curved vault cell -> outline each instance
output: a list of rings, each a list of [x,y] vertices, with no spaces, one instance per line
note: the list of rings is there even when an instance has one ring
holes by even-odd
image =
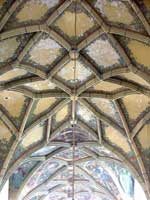
[[[128,119],[129,121],[133,121],[133,122],[137,121],[138,117],[140,120],[140,116],[142,116],[146,113],[149,112],[150,108],[150,101],[149,97],[146,96],[141,94],[133,94],[135,95],[130,95],[123,98],[122,101],[123,99],[123,104],[125,107],[127,114]],[[133,105],[137,104],[136,105],[136,106]]]
[[[148,45],[143,44],[143,43],[132,40],[132,41],[129,42],[128,47],[130,50],[132,54],[131,54],[137,63],[138,63],[147,67],[149,67],[150,63],[150,59],[148,55],[149,55],[150,51],[150,46]],[[136,50],[140,48],[141,50],[141,54],[138,54],[140,53]]]
[[[0,53],[0,62],[4,62],[12,57],[13,57],[14,53],[17,49],[19,47],[20,43],[18,42],[16,37],[12,37],[14,38],[10,38],[5,40],[0,41],[0,50],[1,48]]]
[[[5,82],[10,81],[16,78],[21,77],[27,74],[27,72],[25,70],[21,69],[15,69],[10,71],[9,71],[6,73],[0,76],[0,81],[7,81]]]
[[[124,166],[123,161],[109,160],[108,161],[104,160],[90,159],[83,161],[77,163],[75,170],[75,174],[74,178],[75,182],[75,195],[76,199],[81,200],[92,200],[93,198],[97,199],[101,198],[104,199],[114,200],[114,198],[124,200],[130,200],[137,197],[137,192],[141,190],[141,195],[143,195],[143,199],[146,200],[144,193],[141,187],[135,178],[129,170]],[[17,186],[15,189],[18,199],[27,198],[27,196],[30,200],[38,198],[38,195],[43,196],[44,199],[53,199],[55,195],[59,199],[61,193],[61,200],[63,197],[68,200],[72,198],[72,178],[73,168],[72,164],[67,165],[67,161],[60,159],[59,152],[58,156],[56,156],[49,158],[49,161],[44,161],[41,164],[34,161],[20,165],[15,172],[11,177],[10,188],[11,186],[11,192],[13,192],[13,186],[12,182],[16,180],[20,182],[22,190],[17,190]],[[22,172],[26,178],[31,172],[32,176],[26,180],[17,179]],[[40,189],[32,193],[37,187]],[[30,171],[35,168],[32,172]],[[62,169],[65,165],[66,167]]]
[[[50,82],[51,81],[44,80],[46,81],[39,81],[31,83],[28,83],[24,85],[26,86],[33,90],[40,92],[40,91],[53,89],[57,86],[55,84]]]
[[[0,0],[0,192],[8,179],[10,200],[47,200],[51,199],[66,200],[72,200],[72,181],[75,185],[75,200],[139,200],[139,195],[143,200],[150,199],[150,175],[149,171],[150,159],[150,143],[149,136],[150,128],[149,124],[150,116],[149,83],[150,49],[149,4],[147,0],[135,1],[108,0],[84,0],[80,1],[64,0],[13,0],[7,1]],[[74,166],[76,171],[73,177]]]
[[[98,39],[88,46],[85,50],[88,55],[89,56],[94,60],[100,69],[103,68],[107,68],[114,65],[119,65],[121,60],[119,55],[111,44],[107,37],[107,39],[100,38]],[[108,55],[110,56],[107,56]]]
[[[46,65],[50,65],[59,55],[60,57],[61,47],[61,46],[53,40],[48,37],[44,36],[46,37],[42,37],[37,43],[38,44],[35,44],[29,53],[29,59],[31,62],[35,62],[35,63],[45,67]]]
[[[109,21],[114,22],[116,22],[126,24],[128,25],[132,23],[134,19],[134,17],[133,17],[131,12],[128,8],[124,2],[118,1],[101,0],[97,0],[95,4],[95,7],[100,11],[102,15],[106,17]]]
[[[92,30],[96,28],[97,28],[97,24],[93,17],[91,16],[90,15],[84,7],[79,4],[77,6],[77,13],[76,18],[75,20],[74,10],[76,9],[76,5],[74,1],[56,20],[52,25],[55,29],[70,40],[77,40],[81,38]],[[74,27],[76,22],[76,34]],[[69,26],[67,25],[70,24]]]
[[[32,20],[34,21],[39,20],[47,13],[49,9],[55,6],[59,3],[59,0],[54,1],[50,0],[43,0],[45,1],[41,0],[36,1],[34,0],[31,0],[27,1],[24,5],[23,3],[22,7],[18,13],[17,12],[16,18],[19,22],[23,22]]]
[[[74,61],[71,61],[65,65],[58,73],[59,78],[60,77],[64,77],[62,78],[66,81],[68,81],[72,83],[74,82]],[[84,67],[84,66],[81,62],[77,62],[76,65],[77,65],[76,68],[76,77],[77,77],[75,81],[78,82],[85,82],[91,75],[92,74],[90,70]]]

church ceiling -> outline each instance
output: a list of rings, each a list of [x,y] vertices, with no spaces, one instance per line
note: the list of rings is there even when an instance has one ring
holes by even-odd
[[[10,200],[25,200],[72,199],[72,183],[75,179],[75,196],[77,200],[130,200],[134,195],[134,180],[139,181],[148,199],[150,196],[150,99],[150,4],[148,0],[63,0],[0,0],[0,136],[0,190],[4,185],[6,181],[10,179]],[[75,162],[75,172],[73,181],[73,162]],[[75,153],[73,153],[73,134],[75,145]]]

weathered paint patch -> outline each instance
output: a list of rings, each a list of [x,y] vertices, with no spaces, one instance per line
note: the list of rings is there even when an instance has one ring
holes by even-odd
[[[140,94],[132,94],[134,95],[129,95],[123,98],[123,101],[129,115],[130,119],[136,120],[139,115],[150,105],[150,100],[147,96]]]
[[[27,86],[34,90],[40,91],[45,90],[53,89],[57,86],[51,82],[47,80],[43,81],[39,81],[32,83],[25,84],[25,86]]]
[[[56,118],[55,116],[56,122],[60,122],[60,121],[64,120],[67,115],[69,110],[68,105],[64,106],[61,110],[56,113]]]
[[[12,57],[14,53],[17,49],[20,43],[17,41],[16,37],[12,37],[14,38],[10,38],[5,40],[0,41],[0,62],[3,62],[7,60],[7,59]]]
[[[53,7],[59,3],[59,0],[54,0],[56,1],[50,0],[29,0],[31,1],[27,1],[27,2],[17,15],[16,17],[20,23],[21,22],[32,20],[38,20],[40,19],[47,13],[48,9],[49,9]]]
[[[25,70],[21,69],[15,69],[10,71],[9,71],[1,76],[0,77],[0,81],[8,81],[12,79],[26,74],[27,72]]]
[[[129,42],[128,46],[131,51],[134,58],[137,62],[145,66],[150,67],[150,46],[140,42],[133,40]]]
[[[108,140],[112,143],[116,145],[120,148],[123,149],[124,152],[128,153],[132,150],[131,149],[128,142],[127,141],[127,140],[123,135],[113,128],[109,126],[109,128],[108,126],[105,130],[105,134]]]
[[[41,39],[33,48],[30,53],[30,59],[35,62],[41,65],[45,65],[50,64],[60,55],[60,51],[61,47],[53,40],[49,38],[45,39]]]
[[[25,148],[26,148],[32,144],[37,142],[40,141],[43,137],[43,127],[39,125],[38,125],[31,130],[29,132],[24,138],[21,143],[22,147]]]
[[[138,139],[144,150],[149,149],[150,147],[150,135],[149,137],[150,129],[150,124],[146,124],[139,133],[138,135]]]
[[[10,140],[12,135],[10,131],[4,124],[0,119],[0,140],[9,142],[9,140]]]
[[[132,23],[134,19],[132,15],[130,13],[128,9],[124,3],[120,1],[116,1],[102,0],[97,0],[95,5],[96,9],[97,7],[103,15],[104,16],[110,21],[115,22],[117,22],[129,25],[130,24]]]
[[[79,81],[83,81],[87,79],[92,73],[91,71],[84,67],[82,63],[78,61],[76,62],[76,66],[75,75],[74,72],[74,65],[75,65],[74,61],[71,61],[63,67],[58,73],[59,76],[68,81],[72,81],[73,83],[74,79],[74,78]]]
[[[93,87],[95,88],[93,89],[98,90],[110,92],[114,92],[116,90],[123,88],[122,86],[115,84],[104,81],[101,82]]]
[[[69,11],[65,11],[61,17],[56,21],[55,26],[58,26],[64,33],[70,37],[76,36],[75,35],[75,13]],[[92,28],[94,25],[93,17],[92,19],[83,12],[81,13],[77,13],[76,17],[77,23],[76,21],[77,26],[76,30],[76,34],[79,38],[79,36],[83,36],[85,32]]]
[[[0,94],[0,104],[2,104],[5,109],[9,112],[11,116],[15,117],[19,117],[21,113],[23,107],[25,103],[25,99],[27,98],[23,97],[25,96],[21,94],[16,92],[6,91],[2,91]]]
[[[51,105],[55,103],[56,99],[54,98],[44,98],[39,100],[33,113],[36,115],[37,115],[43,112],[44,111],[46,111]]]
[[[120,56],[118,54],[115,50],[111,45],[108,40],[105,40],[99,39],[97,40],[87,47],[86,50],[87,54],[99,65],[101,65],[105,67],[112,66],[110,65],[118,64]]]

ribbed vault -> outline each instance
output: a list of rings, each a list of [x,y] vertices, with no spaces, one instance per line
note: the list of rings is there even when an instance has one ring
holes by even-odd
[[[138,181],[142,187],[148,199],[150,198],[150,113],[150,73],[149,69],[150,63],[150,3],[145,0],[136,1],[132,0],[24,0],[8,1],[2,0],[0,4],[0,131],[0,189],[2,189],[7,180],[10,179],[10,199],[31,200],[68,199],[72,197],[71,185],[72,179],[72,142],[73,128],[72,119],[75,119],[74,129],[76,150],[75,155],[75,195],[77,200],[87,199],[118,200],[133,200],[134,180]],[[77,59],[76,64],[76,79],[74,79],[74,59]],[[75,22],[75,10],[77,30],[75,35],[74,29]],[[122,179],[126,180],[126,185]]]

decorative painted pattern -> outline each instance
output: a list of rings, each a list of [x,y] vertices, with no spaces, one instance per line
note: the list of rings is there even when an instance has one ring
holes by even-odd
[[[59,19],[55,22],[55,26],[59,28],[65,34],[70,37],[74,37],[75,35],[75,14],[74,12],[66,11],[65,11],[62,16],[58,18]],[[93,18],[90,17],[83,12],[79,13],[77,13],[76,18],[76,22],[77,26],[76,31],[76,35],[79,37],[85,35],[83,34],[94,26],[94,22]],[[68,25],[69,23],[69,27]]]
[[[100,110],[101,111],[105,113],[105,114],[109,116],[118,121],[118,116],[117,118],[118,114],[117,111],[115,107],[115,106],[112,101],[105,99],[96,98],[92,98],[91,100],[93,104],[94,103]]]
[[[39,41],[38,42],[32,49],[29,54],[30,56],[30,60],[34,61],[34,62],[43,66],[48,65],[50,65],[60,54],[60,49],[61,49],[60,45],[53,40],[49,38],[45,38],[47,39],[42,39]]]
[[[78,162],[75,171],[75,199],[86,200],[110,199],[127,200],[136,199],[133,194],[136,190],[134,186],[135,180],[124,166],[131,167],[137,180],[143,184],[144,191],[149,190],[148,182],[150,159],[150,142],[148,137],[149,125],[143,124],[147,118],[149,109],[148,86],[148,81],[149,53],[148,37],[149,29],[149,13],[144,4],[145,0],[136,2],[142,13],[135,7],[131,8],[135,2],[125,1],[112,0],[74,1],[69,0],[65,1],[44,0],[6,1],[0,0],[0,26],[1,30],[0,39],[0,105],[2,110],[0,124],[0,177],[4,180],[9,174],[13,180],[10,184],[11,198],[17,199],[23,199],[28,192],[48,179],[62,164],[68,167],[45,186],[46,199],[72,199],[73,163],[73,131],[75,132],[75,158]],[[95,192],[97,183],[102,185],[113,194],[115,198],[108,197],[106,198]],[[23,182],[30,173],[33,165],[31,159],[35,159],[37,163],[41,162],[41,166],[33,172],[27,183]],[[72,59],[74,50],[78,52],[76,72],[74,81],[74,60],[66,64],[68,58]],[[49,194],[48,190],[58,183],[62,183],[63,187]],[[74,90],[75,85],[76,108],[74,114],[71,106]],[[95,179],[96,183],[90,181],[90,177],[79,170],[78,166],[87,171]],[[127,137],[128,129],[125,127],[129,127],[131,133],[136,134],[133,140]],[[48,34],[41,32],[43,25],[53,31]],[[21,141],[10,132],[14,130],[22,135]],[[20,90],[27,95],[27,89],[33,96],[28,97],[16,92]],[[15,139],[19,143],[16,149],[10,149]],[[76,123],[73,130],[71,116],[75,115]],[[98,97],[93,99],[93,94],[104,95],[105,99]],[[38,192],[34,200],[44,199]],[[77,21],[77,36],[75,36],[75,16]],[[56,96],[51,98],[44,98],[44,94]],[[98,81],[95,76],[97,72],[102,79]],[[132,71],[132,65],[128,66],[124,63],[131,63],[135,66]],[[15,196],[23,189],[20,198]],[[64,150],[64,143],[70,145]],[[105,114],[106,118],[101,116],[101,111]],[[34,33],[25,33],[34,29]],[[127,55],[120,49],[119,43]],[[58,33],[53,35],[50,39],[50,35],[54,32]],[[27,71],[22,70],[22,67],[27,68]],[[7,165],[2,166],[5,160]],[[12,174],[14,168],[18,169]],[[133,81],[134,85],[128,84]],[[111,102],[109,97],[114,98]],[[30,30],[30,25],[34,25]],[[113,40],[113,36],[118,42]],[[86,59],[91,64],[86,63]],[[50,116],[52,120],[47,120]],[[115,100],[116,95],[119,99]],[[37,40],[35,35],[39,36]],[[135,133],[137,129],[141,130]],[[136,155],[140,156],[138,160]],[[25,131],[21,130],[25,127]],[[52,136],[56,133],[56,137]],[[135,149],[133,147],[135,141]]]
[[[95,7],[100,11],[102,15],[106,17],[109,21],[114,22],[122,23],[125,24],[129,25],[133,22],[134,18],[133,17],[129,11],[129,10],[125,4],[123,2],[114,0],[97,0],[95,4]]]
[[[108,67],[115,64],[118,64],[119,62],[120,57],[116,51],[112,46],[108,40],[98,39],[86,48],[86,52],[99,66]]]
[[[23,6],[23,7],[17,15],[16,17],[19,22],[23,22],[31,20],[33,21],[41,19],[48,11],[51,8],[55,6],[59,3],[59,0],[54,0],[56,1],[50,0],[28,0]]]
[[[75,80],[77,81],[81,81],[81,82],[85,81],[88,77],[90,77],[92,73],[89,69],[85,68],[83,64],[81,62],[77,61],[76,64],[76,71],[74,75],[74,65],[75,65],[74,61],[71,61],[61,69],[58,73],[58,75],[64,79],[64,80],[69,81],[73,83],[74,83],[74,77],[75,75]]]

